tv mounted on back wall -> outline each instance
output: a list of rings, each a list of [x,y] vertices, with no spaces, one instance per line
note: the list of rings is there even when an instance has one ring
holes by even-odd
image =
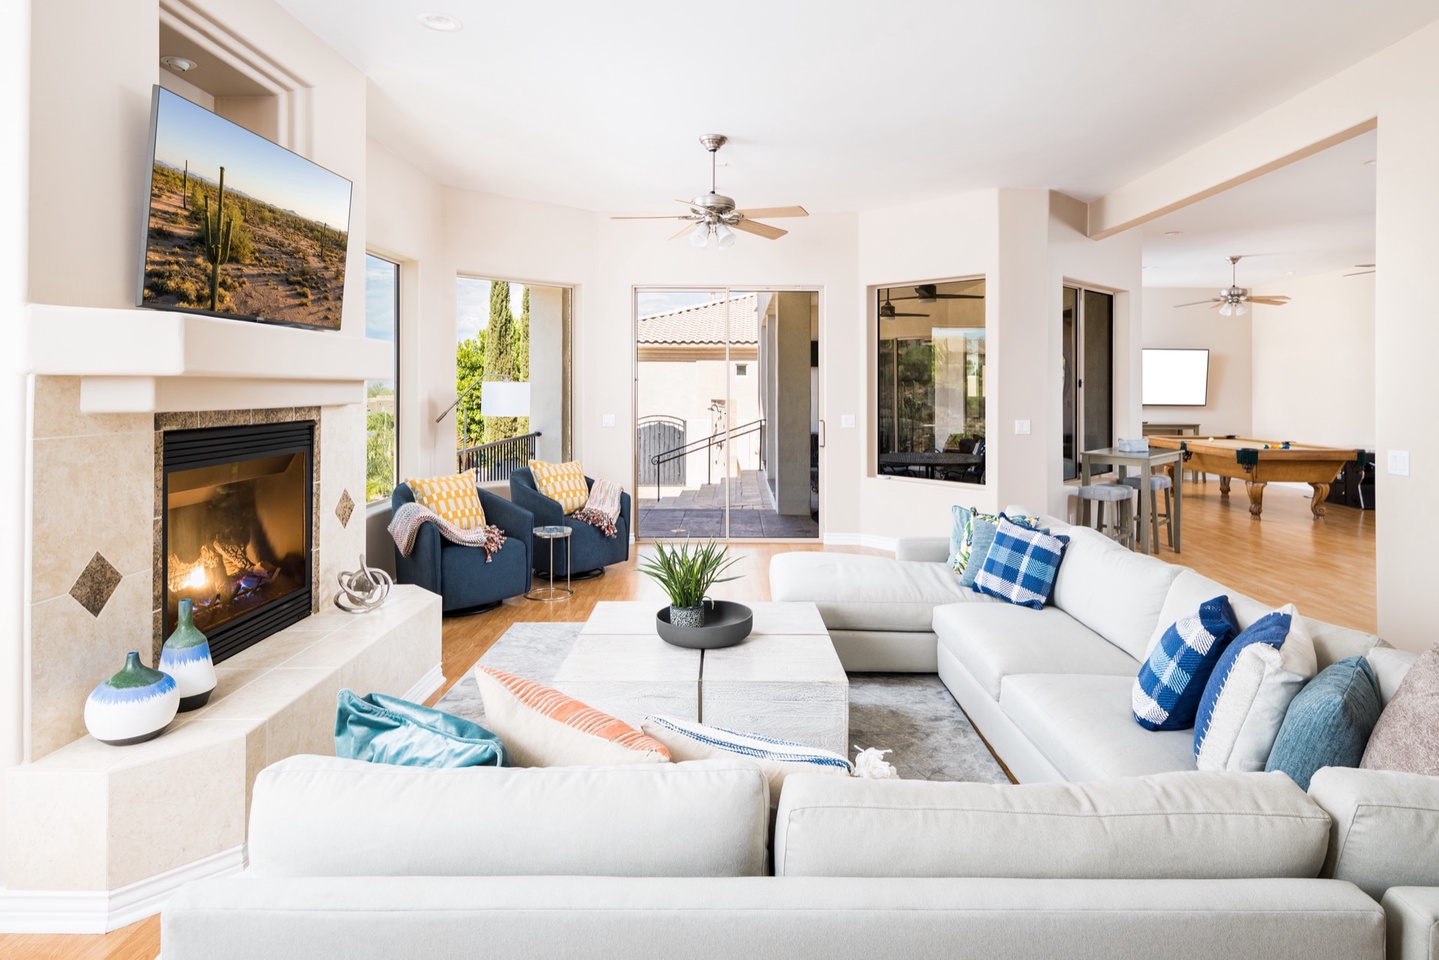
[[[1166,349],[1144,348],[1142,352],[1142,405],[1171,406],[1207,406],[1207,385],[1209,353],[1208,349]]]
[[[352,182],[157,85],[151,110],[151,169],[139,298],[140,306],[331,330],[340,328],[346,263]]]

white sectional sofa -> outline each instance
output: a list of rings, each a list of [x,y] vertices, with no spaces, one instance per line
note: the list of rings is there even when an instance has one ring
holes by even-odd
[[[1375,901],[1344,880],[1318,879],[1328,849],[1330,815],[1282,775],[1172,774],[1123,782],[996,787],[984,784],[868,781],[800,774],[785,781],[768,869],[768,785],[758,766],[744,760],[595,768],[425,770],[300,755],[271,766],[256,779],[249,834],[250,868],[245,876],[189,884],[173,897],[161,917],[164,960],[263,958],[610,958],[630,960],[784,957],[790,960],[1097,958],[1156,955],[1181,960],[1263,955],[1268,960],[1381,960],[1387,916]]]

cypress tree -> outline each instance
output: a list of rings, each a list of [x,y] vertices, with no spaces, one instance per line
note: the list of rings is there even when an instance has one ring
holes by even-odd
[[[484,369],[485,375],[517,379],[514,349],[515,322],[510,305],[510,284],[504,281],[495,281],[491,284],[489,321],[486,329]],[[520,433],[518,418],[484,416],[484,439],[487,443],[516,436]],[[480,405],[483,411],[483,397]]]

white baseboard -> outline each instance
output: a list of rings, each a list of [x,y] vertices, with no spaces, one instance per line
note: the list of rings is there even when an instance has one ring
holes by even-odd
[[[861,533],[826,533],[822,539],[825,545],[863,546],[893,553],[897,546],[897,538]]]
[[[175,890],[187,882],[236,874],[244,868],[246,859],[245,846],[241,845],[109,891],[35,891],[0,889],[0,933],[41,934],[103,934],[158,913]]]
[[[442,667],[441,663],[436,663],[403,694],[400,698],[416,703],[422,703],[445,683],[446,679],[442,672]]]

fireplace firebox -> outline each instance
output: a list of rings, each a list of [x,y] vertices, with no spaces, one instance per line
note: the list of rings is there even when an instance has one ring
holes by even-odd
[[[163,503],[161,531],[164,636],[174,629],[180,599],[192,600],[195,625],[208,636],[212,657],[218,663],[310,614],[312,607],[312,528],[315,421],[306,421],[167,431],[163,441]]]

